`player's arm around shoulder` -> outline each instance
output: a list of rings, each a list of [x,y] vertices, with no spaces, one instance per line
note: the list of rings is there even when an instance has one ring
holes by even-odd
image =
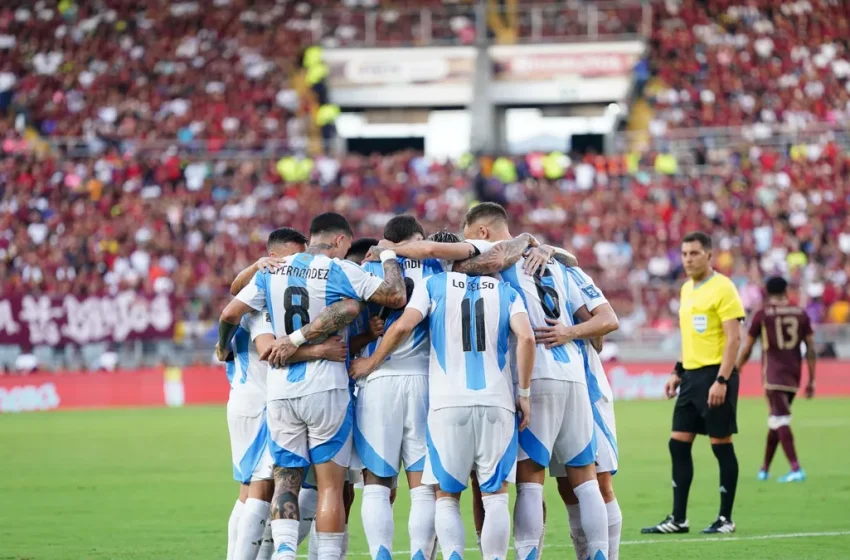
[[[492,244],[491,242],[476,240],[469,242],[482,252],[477,256],[453,263],[452,271],[474,276],[478,276],[496,273],[516,264],[529,247],[539,246],[536,240],[531,234],[523,233],[513,239]]]
[[[388,307],[394,309],[399,309],[403,307],[407,304],[407,293],[402,269],[398,262],[396,253],[391,250],[384,250],[380,256],[383,268],[384,276],[382,281],[367,299],[367,301]]]
[[[255,273],[253,282],[247,285],[229,302],[220,315],[218,330],[219,336],[215,351],[217,358],[224,362],[228,353],[227,348],[241,321],[243,316],[255,310],[262,310],[265,306],[265,293],[267,278],[260,273]]]

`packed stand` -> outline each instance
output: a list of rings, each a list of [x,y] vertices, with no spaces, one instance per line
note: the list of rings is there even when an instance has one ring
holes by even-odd
[[[774,131],[802,129],[814,123],[827,123],[838,127],[850,123],[850,53],[847,42],[850,31],[850,13],[845,2],[825,0],[790,0],[766,2],[668,0],[653,3],[654,22],[650,47],[652,71],[657,80],[645,90],[655,109],[655,116],[650,126],[653,136],[664,136],[668,130],[703,127],[752,125],[755,137],[767,137]]]
[[[124,0],[49,3],[14,0],[0,6],[0,110],[4,113],[10,108],[27,119],[42,136],[98,138],[105,143],[132,137],[149,143],[177,139],[187,146],[202,138],[204,151],[232,142],[244,146],[264,145],[268,139],[282,140],[287,148],[304,149],[305,128],[298,117],[308,100],[300,98],[289,79],[298,68],[300,51],[310,43],[312,3],[234,0],[205,0],[178,2],[155,0],[141,3]]]
[[[176,317],[188,322],[214,320],[228,296],[229,283],[237,272],[263,255],[265,238],[271,230],[284,224],[306,230],[310,217],[331,209],[348,215],[358,236],[380,236],[384,222],[398,213],[413,212],[430,232],[447,227],[456,231],[472,200],[494,200],[508,206],[515,231],[529,231],[554,244],[569,247],[599,280],[628,326],[673,330],[677,309],[677,286],[681,276],[678,241],[686,231],[702,229],[716,236],[716,268],[734,277],[749,310],[758,307],[763,276],[779,272],[789,275],[816,322],[846,323],[850,318],[850,158],[836,145],[794,147],[788,155],[757,147],[736,155],[732,163],[695,174],[679,168],[665,153],[576,159],[535,154],[522,158],[463,158],[458,162],[435,162],[414,153],[366,157],[353,154],[343,158],[210,160],[168,153],[151,158],[110,150],[96,157],[68,159],[35,150],[37,143],[14,137],[7,129],[1,166],[0,271],[4,293],[92,295],[130,289],[150,294],[173,293]]]

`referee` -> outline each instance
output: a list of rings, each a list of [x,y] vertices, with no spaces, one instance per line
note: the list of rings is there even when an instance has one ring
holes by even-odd
[[[702,533],[731,533],[735,531],[732,512],[738,477],[738,464],[731,437],[737,432],[736,409],[740,378],[735,366],[741,340],[740,323],[745,318],[745,312],[736,288],[729,278],[714,271],[710,266],[712,245],[710,236],[699,231],[685,235],[682,245],[683,264],[689,279],[681,288],[679,317],[682,342],[682,361],[678,362],[664,388],[669,399],[679,391],[673,414],[672,431],[669,446],[672,463],[673,493],[673,512],[658,525],[642,529],[642,533],[664,534],[690,532],[686,514],[689,490],[693,477],[692,445],[696,434],[708,435],[719,466],[720,476],[720,509],[718,518]]]

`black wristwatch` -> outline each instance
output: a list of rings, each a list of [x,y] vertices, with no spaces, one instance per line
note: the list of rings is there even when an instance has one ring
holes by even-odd
[[[722,375],[718,375],[716,379],[716,382],[722,385],[726,385],[728,380],[724,377]]]

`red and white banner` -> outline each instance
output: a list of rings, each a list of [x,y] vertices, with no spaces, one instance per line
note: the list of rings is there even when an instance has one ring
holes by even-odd
[[[218,404],[226,403],[230,389],[222,366],[194,366],[186,368],[157,368],[118,372],[38,374],[0,377],[0,412],[17,412],[62,409],[93,409],[135,407],[151,407]],[[671,363],[624,363],[612,362],[605,365],[616,400],[649,399],[663,399],[663,387],[671,368]],[[819,361],[817,372],[817,396],[850,396],[850,361]],[[750,363],[741,375],[740,397],[757,397],[763,394],[759,364]]]
[[[103,341],[112,342],[141,339],[168,339],[173,336],[175,320],[172,311],[173,303],[167,295],[146,296],[127,290],[114,295],[88,297],[80,300],[73,296],[56,297],[24,295],[0,298],[0,345],[16,345],[26,348],[43,344],[53,346],[69,344],[84,344]]]

